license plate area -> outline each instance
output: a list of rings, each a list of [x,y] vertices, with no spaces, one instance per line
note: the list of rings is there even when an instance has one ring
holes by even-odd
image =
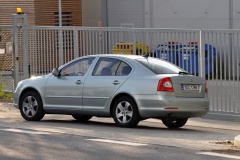
[[[185,91],[198,91],[199,89],[199,85],[186,84],[182,84],[182,90]]]

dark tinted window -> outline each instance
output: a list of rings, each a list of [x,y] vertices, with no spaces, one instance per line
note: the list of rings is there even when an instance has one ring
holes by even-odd
[[[113,58],[100,58],[97,63],[95,67],[92,75],[95,76],[114,76],[121,62],[120,60]]]
[[[178,67],[172,64],[162,60],[154,58],[150,58],[146,59],[147,58],[140,58],[142,59],[137,59],[137,61],[149,69],[156,74],[177,74],[181,71],[182,73],[182,71],[187,72]]]
[[[132,70],[132,68],[126,63],[118,59],[112,58],[100,58],[97,63],[95,67],[92,75],[95,76],[125,76],[129,75]]]
[[[116,76],[125,76],[129,75],[132,70],[132,69],[129,65],[124,62],[121,62],[116,73]]]

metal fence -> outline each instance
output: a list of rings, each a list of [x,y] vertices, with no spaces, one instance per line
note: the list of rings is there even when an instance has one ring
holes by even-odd
[[[240,69],[239,71],[240,63],[240,30],[203,30],[201,36],[204,44],[211,44],[215,49],[215,54],[211,59],[211,55],[206,56],[206,62],[208,66],[208,70],[206,70],[211,76],[208,82],[209,84],[209,89],[210,107],[211,111],[213,111],[219,114],[235,114],[239,115],[240,111],[239,99],[240,95],[240,82],[239,84],[240,76]]]
[[[239,84],[240,74],[239,66],[240,62],[240,30],[196,30],[174,29],[147,29],[125,28],[101,28],[79,27],[60,27],[30,26],[24,25],[20,27],[16,25],[13,31],[14,52],[19,52],[13,56],[15,68],[17,72],[15,80],[21,80],[33,76],[47,74],[54,68],[59,66],[77,57],[86,55],[99,54],[132,54],[141,55],[151,50],[151,56],[169,61],[190,72],[191,74],[208,78],[210,105],[210,110],[219,114],[226,114],[239,116],[240,110],[239,102],[240,92]]]
[[[41,27],[25,27],[28,35],[28,47],[24,50],[29,52],[28,56],[30,71],[30,75],[46,74],[50,72],[52,68],[57,67],[77,57],[86,55],[99,54],[134,54],[141,55],[152,50],[152,56],[163,58],[163,54],[167,57],[167,52],[162,52],[158,46],[162,44],[165,45],[169,45],[168,43],[175,41],[172,45],[178,46],[182,44],[178,43],[174,43],[177,41],[185,43],[189,41],[199,41],[199,30],[179,30],[145,29],[110,28],[95,28],[73,27]],[[177,50],[174,50],[172,58],[177,57]],[[172,62],[177,64],[177,60]],[[194,65],[197,66],[196,62]]]

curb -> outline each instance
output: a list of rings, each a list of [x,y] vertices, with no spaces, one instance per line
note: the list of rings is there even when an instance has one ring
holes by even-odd
[[[5,99],[0,99],[0,103],[13,103],[13,100]]]
[[[234,146],[238,147],[239,149],[240,147],[240,135],[239,135],[235,137],[234,142]]]
[[[9,111],[13,112],[11,111],[18,111],[18,109],[16,109],[13,105],[13,101],[8,101],[10,100],[3,101],[5,100],[0,99],[0,113],[2,111],[6,112]]]

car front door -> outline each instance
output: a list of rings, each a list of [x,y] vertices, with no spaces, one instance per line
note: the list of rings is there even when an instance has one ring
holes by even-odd
[[[129,75],[132,70],[132,68],[126,63],[118,59],[112,58],[99,58],[99,59],[94,69],[92,74],[88,75],[84,84],[83,95],[83,109],[86,110],[101,110],[105,108],[109,102],[109,101],[118,88],[125,82]]]
[[[88,71],[94,59],[94,57],[90,57],[90,58],[79,59],[79,60],[74,61],[61,69],[59,75],[60,76],[57,76],[51,75],[47,81],[46,83],[45,92],[45,100],[48,109],[59,109],[63,111],[66,110],[82,109],[82,92],[85,79],[88,73]]]

